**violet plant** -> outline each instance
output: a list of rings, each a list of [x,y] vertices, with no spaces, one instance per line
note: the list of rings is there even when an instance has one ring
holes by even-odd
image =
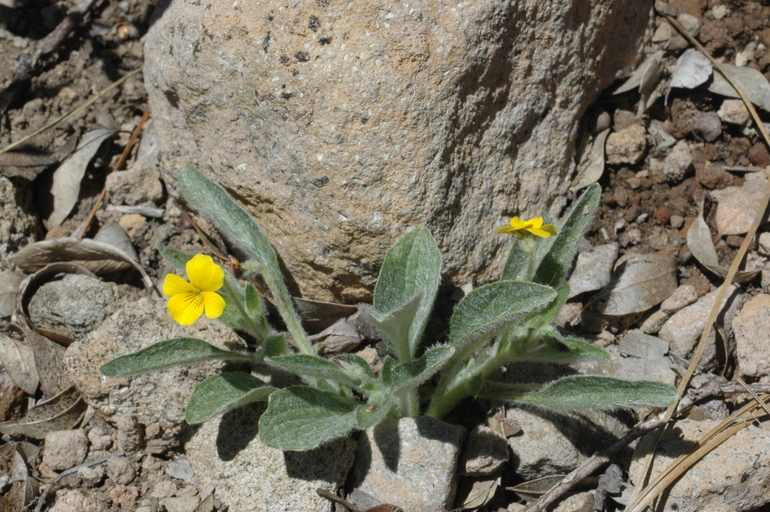
[[[267,408],[259,421],[259,435],[266,445],[285,450],[307,450],[357,429],[365,429],[389,417],[428,415],[442,419],[465,397],[486,397],[555,408],[586,408],[627,406],[665,407],[676,400],[676,390],[662,383],[582,375],[567,376],[543,388],[495,381],[497,370],[511,362],[526,360],[565,362],[581,358],[609,359],[605,351],[585,341],[562,335],[551,323],[570,295],[566,281],[581,239],[599,204],[600,189],[597,184],[586,189],[560,227],[545,223],[541,217],[525,221],[514,216],[510,225],[497,230],[516,237],[500,281],[472,290],[453,308],[448,338],[424,347],[423,336],[441,280],[441,254],[428,229],[420,227],[407,233],[389,250],[383,262],[371,305],[360,305],[360,310],[381,335],[390,351],[377,375],[363,358],[352,354],[322,357],[308,338],[284,282],[275,252],[256,221],[219,186],[189,166],[179,173],[179,185],[187,201],[213,220],[228,240],[246,256],[240,267],[245,281],[237,278],[205,256],[186,254],[161,246],[160,253],[179,269],[186,269],[189,281],[170,274],[164,284],[170,315],[178,322],[189,325],[204,313],[248,334],[256,340],[256,350],[245,352],[222,350],[200,339],[182,338],[167,340],[108,362],[100,370],[106,376],[113,377],[212,360],[245,361],[298,375],[304,384],[278,389],[246,372],[216,374],[197,385],[186,408],[186,421],[197,424],[226,411],[255,401],[267,401]],[[286,325],[291,342],[267,322],[263,300],[248,279],[262,276]],[[431,386],[430,393],[417,394],[420,386]],[[421,404],[419,396],[431,396],[429,403]]]

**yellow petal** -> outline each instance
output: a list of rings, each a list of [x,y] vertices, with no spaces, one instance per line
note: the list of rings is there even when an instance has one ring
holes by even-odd
[[[527,222],[531,225],[528,227],[538,229],[540,229],[544,222],[543,217],[537,217],[532,219],[531,219]]]
[[[510,222],[510,226],[515,229],[522,229],[526,227],[528,223],[526,221],[522,221],[518,216],[513,216]]]
[[[222,296],[214,292],[202,292],[203,298],[203,302],[205,309],[205,313],[208,318],[218,318],[222,315],[226,305],[226,303]]]
[[[515,229],[510,226],[505,226],[497,229],[497,232],[500,233],[512,233],[516,231]]]
[[[183,325],[191,325],[200,317],[204,310],[204,302],[201,293],[183,293],[172,296],[169,300],[167,305],[169,313],[174,320]]]
[[[169,297],[184,293],[195,292],[195,287],[181,277],[174,274],[167,274],[163,284],[163,293]]]
[[[206,255],[198,254],[188,261],[186,268],[187,274],[192,284],[197,288],[204,291],[215,292],[223,286],[224,278],[224,272],[220,266],[214,263],[212,258]]]

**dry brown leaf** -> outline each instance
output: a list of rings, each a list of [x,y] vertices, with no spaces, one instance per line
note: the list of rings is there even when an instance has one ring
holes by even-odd
[[[620,260],[607,287],[593,298],[591,302],[592,307],[605,315],[618,316],[646,311],[669,297],[677,287],[675,256],[669,253],[657,253],[653,254],[630,254]]]
[[[3,334],[0,334],[0,359],[6,371],[15,384],[29,395],[35,395],[39,382],[39,378],[35,362],[34,353],[31,347],[19,341],[13,339]]]
[[[16,299],[19,294],[20,286],[25,276],[19,272],[4,272],[0,274],[0,319],[11,317],[16,309]]]
[[[501,476],[494,477],[478,478],[464,477],[461,481],[460,488],[458,491],[458,496],[462,497],[462,503],[457,507],[461,510],[474,510],[480,508],[489,502],[494,496],[501,484]]]
[[[66,348],[52,341],[46,337],[34,331],[30,331],[26,337],[26,341],[32,349],[34,353],[37,370],[40,380],[40,386],[44,394],[49,397],[56,395],[70,386],[71,384],[66,374],[62,370],[61,364]]]
[[[605,143],[611,129],[607,128],[586,142],[581,148],[577,166],[577,174],[572,183],[570,190],[577,191],[589,186],[599,180],[603,174],[605,166]]]
[[[535,500],[547,492],[552,488],[560,483],[564,479],[566,475],[553,475],[540,478],[519,484],[513,487],[506,487],[506,490],[512,491],[525,501],[530,501]]]
[[[770,113],[770,85],[767,80],[760,71],[749,67],[740,67],[725,63],[720,64],[727,73],[747,95],[751,102],[765,111]],[[720,73],[715,73],[714,78],[708,89],[710,92],[724,96],[734,98],[740,98],[739,94],[735,90]]]
[[[51,165],[53,165],[57,160],[54,156],[46,154],[39,154],[27,152],[10,152],[0,154],[0,173],[8,178],[19,177],[31,181],[35,179],[39,174]]]
[[[58,239],[31,243],[9,258],[12,263],[28,272],[37,272],[53,262],[69,262],[79,265],[96,274],[101,275],[128,269],[132,267],[138,270],[142,275],[145,286],[149,289],[153,288],[152,282],[140,264],[124,252],[112,245],[89,239],[80,239],[68,237]]]
[[[77,425],[88,407],[76,388],[72,386],[54,397],[29,409],[25,417],[17,421],[0,422],[0,432],[4,434],[18,434],[37,439],[42,439],[50,432],[70,429]]]
[[[14,482],[5,497],[8,510],[13,512],[26,510],[26,507],[31,503],[38,491],[38,484],[33,478],[28,477],[21,481]]]
[[[99,149],[102,143],[115,133],[113,130],[94,130],[85,134],[74,153],[62,162],[54,173],[51,191],[54,203],[53,210],[44,223],[49,230],[60,225],[67,217],[77,203],[80,192],[80,184],[89,164]]]

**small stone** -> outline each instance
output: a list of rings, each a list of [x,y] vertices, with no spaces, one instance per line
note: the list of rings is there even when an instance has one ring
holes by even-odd
[[[712,8],[712,15],[716,20],[720,20],[724,18],[728,13],[728,8],[724,5],[717,5]]]
[[[644,320],[640,326],[641,331],[646,334],[657,334],[668,319],[670,315],[662,311],[658,310],[653,313],[648,317]]]
[[[663,162],[663,171],[668,182],[674,184],[681,182],[691,170],[693,167],[693,158],[688,143],[682,139],[673,147]]]
[[[99,485],[104,480],[105,472],[104,466],[100,464],[94,466],[84,467],[80,468],[77,473],[84,485],[88,487],[94,487]]]
[[[660,310],[670,315],[697,301],[698,297],[697,292],[694,286],[685,284],[678,287],[674,292],[674,293],[661,303]]]
[[[508,445],[506,439],[494,430],[484,425],[479,425],[471,431],[461,457],[458,469],[461,475],[476,477],[489,476],[495,474],[509,459]]]
[[[738,99],[726,99],[723,102],[717,114],[726,123],[738,125],[745,125],[751,116],[743,101]]]
[[[121,450],[129,452],[136,452],[142,449],[145,445],[145,434],[144,425],[138,422],[137,418],[133,416],[129,417],[121,416],[117,418],[118,434],[118,446]]]
[[[682,13],[677,16],[677,21],[680,23],[687,33],[694,37],[696,37],[700,31],[701,25],[700,20],[694,16],[686,13]]]
[[[655,222],[661,225],[666,225],[669,221],[671,217],[672,213],[671,209],[664,205],[662,205],[657,208],[653,214],[653,218]]]
[[[74,430],[55,431],[47,434],[45,438],[45,446],[43,460],[50,468],[56,471],[64,471],[80,464],[84,462],[88,451],[88,439],[83,429],[76,429]]]
[[[749,62],[751,60],[747,54],[741,51],[740,51],[735,54],[735,66],[738,67],[745,67]]]
[[[570,286],[570,298],[574,297],[582,293],[598,290],[602,288],[609,283],[613,265],[618,255],[619,248],[617,244],[607,244],[598,246],[587,251],[581,251],[578,256],[575,268],[569,280]]]
[[[139,489],[135,486],[117,485],[110,490],[109,495],[112,502],[120,508],[126,510],[133,510],[136,506],[136,502],[139,496]]]
[[[91,445],[91,450],[102,451],[109,450],[112,446],[114,442],[114,429],[110,426],[101,418],[96,418],[90,422],[91,429],[88,432],[88,438]]]
[[[143,233],[147,226],[147,220],[143,215],[134,213],[124,215],[119,219],[118,223],[125,231],[130,238],[135,238],[138,234]]]
[[[673,229],[678,229],[682,228],[685,222],[685,220],[683,216],[674,214],[670,217],[670,224]]]
[[[173,497],[162,499],[159,503],[166,508],[167,512],[195,512],[200,501],[199,496],[187,496],[185,497]]]
[[[759,252],[766,256],[770,256],[770,232],[764,232],[759,235],[758,244],[759,242]]]
[[[195,484],[194,470],[186,458],[180,457],[180,458],[170,461],[166,467],[165,472],[168,475],[181,480],[191,485]]]
[[[637,119],[635,113],[627,110],[619,109],[614,112],[613,118],[613,127],[615,132],[620,132],[625,129],[637,123]]]
[[[105,185],[111,203],[117,205],[158,205],[163,198],[163,186],[160,180],[160,172],[156,169],[148,168],[139,170],[119,171],[113,172],[107,175]]]
[[[611,120],[610,115],[606,111],[603,111],[596,117],[596,121],[593,133],[599,133],[610,127]]]
[[[394,504],[409,511],[440,512],[451,508],[456,490],[456,469],[460,450],[465,431],[463,427],[446,423],[425,416],[398,420],[387,420],[362,432],[359,438],[358,455],[351,471],[355,489],[374,497],[382,503]]]
[[[172,496],[176,493],[177,489],[176,484],[172,480],[168,479],[162,479],[156,483],[151,491],[150,496],[154,498],[167,498]]]
[[[657,28],[652,37],[651,41],[655,43],[659,43],[667,41],[671,38],[674,32],[671,26],[667,22],[663,21]]]
[[[733,321],[733,328],[735,333],[736,351],[738,363],[738,372],[741,377],[752,379],[762,379],[770,374],[770,343],[768,343],[768,332],[770,332],[770,295],[761,293],[745,304]]]
[[[700,137],[708,142],[712,142],[718,138],[722,131],[720,118],[715,112],[698,112],[693,119],[693,132],[696,137]]]
[[[638,163],[644,156],[647,146],[646,130],[640,124],[634,124],[618,132],[612,133],[608,136],[605,147],[607,163],[613,165],[624,164],[628,164],[632,165]]]
[[[770,154],[767,149],[763,143],[758,142],[753,145],[749,150],[748,155],[749,161],[754,165],[765,167],[770,165]]]
[[[127,485],[133,481],[136,475],[136,471],[130,461],[126,457],[120,456],[113,456],[108,459],[106,471],[108,476],[114,483],[122,485]]]
[[[696,169],[695,177],[705,188],[712,189],[721,189],[733,185],[735,179],[733,175],[724,169],[714,166],[707,162],[705,165],[699,165]]]
[[[66,491],[57,497],[55,504],[47,510],[51,512],[105,512],[108,510],[96,496],[90,491],[79,489]]]
[[[733,186],[711,192],[711,196],[716,200],[717,204],[715,219],[717,229],[724,235],[741,235],[746,233],[754,222],[756,215],[755,205],[759,204],[764,190],[755,183],[747,181],[740,187]]]

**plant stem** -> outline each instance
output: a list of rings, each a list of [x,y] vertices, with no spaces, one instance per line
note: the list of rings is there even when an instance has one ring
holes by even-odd
[[[257,337],[260,344],[264,344],[265,340],[267,339],[268,333],[257,325],[247,312],[237,295],[235,290],[230,285],[226,278],[224,281],[224,287],[244,320],[253,332],[253,335]]]

